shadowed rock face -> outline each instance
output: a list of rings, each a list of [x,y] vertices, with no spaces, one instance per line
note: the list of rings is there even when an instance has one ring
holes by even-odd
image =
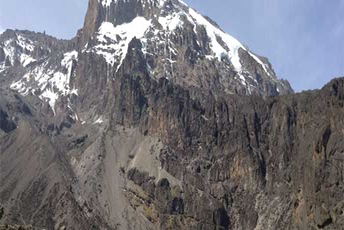
[[[0,219],[2,219],[2,217],[4,214],[4,209],[1,205],[0,208]]]
[[[2,130],[6,133],[13,131],[16,127],[14,123],[13,122],[9,120],[8,114],[2,110],[0,112],[1,121],[0,119],[0,126]]]
[[[336,79],[325,86],[322,90],[264,100],[257,97],[243,97],[234,96],[218,98],[190,91],[185,91],[164,80],[155,83],[144,77],[127,77],[116,83],[122,89],[128,89],[116,95],[117,100],[113,112],[113,119],[122,125],[137,126],[149,135],[162,137],[167,146],[160,154],[162,168],[182,182],[183,199],[179,201],[169,197],[170,191],[169,186],[164,186],[167,200],[182,202],[184,218],[173,221],[173,227],[162,221],[164,228],[181,229],[188,216],[194,217],[195,229],[206,228],[207,220],[214,225],[230,226],[231,229],[296,229],[314,229],[327,227],[337,229],[340,225],[333,224],[333,219],[338,220],[337,224],[342,223],[343,219],[340,210],[342,206],[343,179],[341,175],[343,170],[342,157],[344,152],[343,139],[343,93],[344,79]],[[146,182],[128,177],[142,187]],[[215,217],[209,221],[209,215]],[[173,216],[165,217],[175,220]],[[215,206],[209,208],[210,203]]]
[[[289,94],[292,90],[288,82],[277,79],[267,60],[241,48],[237,49],[241,64],[247,72],[243,73],[244,85],[228,59],[219,60],[203,58],[211,52],[210,38],[205,26],[194,26],[186,16],[181,17],[184,25],[171,33],[163,29],[154,15],[164,16],[180,12],[189,12],[188,8],[178,1],[135,1],[114,1],[107,7],[102,6],[105,1],[90,0],[84,27],[72,41],[57,40],[46,35],[25,31],[7,31],[0,36],[0,150],[0,225],[0,229],[32,229],[30,223],[38,229],[121,229],[125,230],[164,229],[339,229],[344,225],[343,203],[344,185],[344,78],[334,79],[320,90]],[[147,42],[141,37],[133,37],[129,42],[121,63],[109,64],[96,48],[100,45],[116,45],[122,38],[99,40],[95,39],[102,22],[111,22],[114,27],[130,22],[138,15],[150,20],[155,26],[145,34]],[[167,52],[168,47],[156,45],[167,40],[172,42],[176,52],[175,56]],[[176,65],[166,65],[166,59],[174,57]],[[217,43],[227,46],[225,42],[218,36]],[[17,49],[11,57],[6,50]],[[255,58],[266,64],[265,69]],[[40,46],[41,53],[34,56]],[[154,43],[152,38],[160,38]],[[5,66],[7,58],[10,65]],[[153,34],[158,27],[159,33]],[[216,24],[207,19],[216,28]]]

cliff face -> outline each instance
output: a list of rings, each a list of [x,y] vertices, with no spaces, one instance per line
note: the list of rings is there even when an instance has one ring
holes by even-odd
[[[1,138],[2,154],[1,168],[2,200],[6,211],[2,222],[19,223],[23,220],[15,218],[19,213],[25,222],[52,229],[59,229],[64,226],[73,229],[80,229],[86,223],[92,223],[93,228],[120,229],[334,229],[340,229],[343,224],[343,140],[344,119],[343,105],[344,79],[335,79],[321,90],[265,99],[258,97],[243,97],[236,95],[220,97],[205,94],[198,90],[186,90],[164,79],[156,81],[145,75],[128,75],[115,79],[110,109],[93,122],[63,130],[57,137],[50,138],[35,129],[42,126],[29,121],[36,119],[34,110],[28,115],[16,110],[2,109],[10,117],[16,114],[18,128]],[[28,134],[29,126],[32,131]]]
[[[344,224],[343,203],[344,185],[344,78],[334,79],[320,90],[293,94],[288,81],[278,80],[271,66],[266,59],[254,54],[229,35],[222,32],[216,24],[179,1],[159,0],[90,0],[84,27],[72,41],[66,41],[27,31],[7,31],[0,36],[0,222],[2,228],[16,228],[30,224],[40,229],[287,229],[340,229]]]
[[[344,149],[343,140],[344,135],[343,130],[343,79],[334,80],[319,91],[262,100],[256,97],[243,98],[236,96],[218,98],[193,92],[187,92],[164,81],[153,84],[147,79],[126,77],[123,82],[116,82],[123,89],[127,89],[116,96],[118,104],[112,112],[113,120],[117,120],[121,125],[138,126],[141,131],[149,135],[161,137],[166,146],[160,153],[160,166],[175,178],[169,183],[163,180],[165,193],[162,206],[156,217],[160,222],[162,229],[212,229],[216,226],[220,226],[224,229],[339,229],[343,222],[342,210],[343,206],[343,179],[341,175],[343,170],[342,158]],[[147,173],[150,169],[146,168],[142,170],[128,171],[128,179],[132,180],[146,192],[148,197],[154,197],[158,202],[159,184],[155,187]],[[175,188],[180,194],[175,194]]]
[[[185,91],[164,80],[154,83],[147,77],[127,76],[115,82],[119,89],[113,96],[117,99],[111,112],[112,116],[111,120],[123,126],[136,127],[144,134],[161,137],[166,146],[159,152],[160,167],[174,177],[168,182],[164,180],[164,198],[159,203],[159,182],[155,187],[154,182],[158,176],[149,174],[150,168],[143,166],[142,170],[129,170],[127,177],[142,188],[148,197],[154,197],[152,203],[158,202],[158,213],[156,217],[162,229],[212,229],[216,226],[221,226],[225,229],[339,229],[343,222],[342,210],[343,172],[342,156],[344,151],[343,138],[343,121],[344,115],[343,104],[344,80],[340,79],[333,80],[320,91],[309,92],[264,100],[258,97],[242,97],[238,96],[218,97],[190,90]]]

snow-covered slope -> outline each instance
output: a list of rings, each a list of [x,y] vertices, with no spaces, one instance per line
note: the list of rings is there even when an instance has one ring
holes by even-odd
[[[22,35],[17,33],[14,37],[7,40],[2,43],[0,43],[0,72],[4,71],[5,69],[18,63],[24,66],[25,67],[34,62],[36,62],[36,58],[33,58],[34,46],[34,42],[31,40],[26,38]]]
[[[55,115],[55,104],[57,99],[62,96],[67,96],[73,94],[77,95],[77,89],[70,86],[71,82],[71,79],[75,73],[73,66],[73,62],[77,60],[78,53],[76,51],[72,51],[64,54],[60,66],[49,66],[49,59],[38,65],[31,67],[28,71],[20,80],[15,82],[11,84],[11,88],[17,91],[24,96],[28,95],[29,93],[39,95],[39,98],[48,102],[52,109]]]
[[[150,26],[151,22],[142,17],[136,17],[132,22],[123,24],[116,27],[114,27],[112,23],[108,22],[103,22],[97,34],[97,38],[100,43],[93,47],[87,52],[94,52],[104,57],[108,63],[112,65],[116,62],[120,65],[126,55],[128,48],[129,42],[135,37],[140,39],[143,38],[145,33]]]
[[[13,31],[9,30],[0,36],[0,54],[3,54],[0,60],[0,77],[10,75],[9,73],[18,71],[21,75],[19,78],[15,76],[8,82],[10,88],[17,91],[23,96],[34,95],[39,97],[42,101],[46,101],[50,106],[55,115],[55,106],[56,102],[59,98],[68,96],[73,94],[77,96],[77,90],[71,84],[71,79],[75,74],[75,70],[78,54],[76,50],[68,50],[69,42],[56,39],[42,34],[25,31]]]

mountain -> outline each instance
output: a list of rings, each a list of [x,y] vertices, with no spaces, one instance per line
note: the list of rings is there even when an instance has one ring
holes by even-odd
[[[177,0],[90,0],[84,25],[72,40],[60,40],[42,33],[7,29],[0,37],[0,205],[0,229],[12,229],[5,224],[24,227],[30,224],[38,229],[284,229],[340,229],[344,222],[343,210],[344,110],[344,78],[334,79],[322,89],[295,94],[287,81],[278,79],[267,59],[255,54],[233,37],[222,31],[216,23]]]
[[[93,79],[99,79],[99,75],[105,75],[101,81],[103,85],[95,86],[103,92],[103,86],[118,75],[124,74],[125,70],[121,69],[126,58],[129,44],[136,38],[140,42],[138,50],[141,60],[136,68],[155,79],[166,78],[175,83],[187,87],[195,87],[214,94],[233,94],[250,95],[255,94],[266,96],[293,93],[288,81],[278,80],[270,64],[267,59],[256,55],[234,38],[221,30],[214,22],[188,7],[180,1],[104,1],[92,0],[89,4],[84,26],[73,41],[62,41],[40,34],[35,34],[25,31],[7,31],[1,36],[0,57],[0,73],[8,75],[8,67],[19,66],[26,68],[26,72],[11,87],[23,94],[30,93],[35,94],[49,101],[54,113],[56,103],[64,96],[76,94],[76,89],[80,90],[81,98],[88,95],[90,88],[87,83]],[[98,65],[103,65],[99,69],[91,64],[93,60]]]

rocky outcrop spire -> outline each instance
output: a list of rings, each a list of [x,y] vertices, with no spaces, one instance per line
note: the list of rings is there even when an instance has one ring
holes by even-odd
[[[101,17],[100,13],[101,9],[100,4],[98,0],[90,0],[88,6],[83,28],[81,46],[79,47],[83,47],[87,42],[90,36],[95,33],[101,22]]]

